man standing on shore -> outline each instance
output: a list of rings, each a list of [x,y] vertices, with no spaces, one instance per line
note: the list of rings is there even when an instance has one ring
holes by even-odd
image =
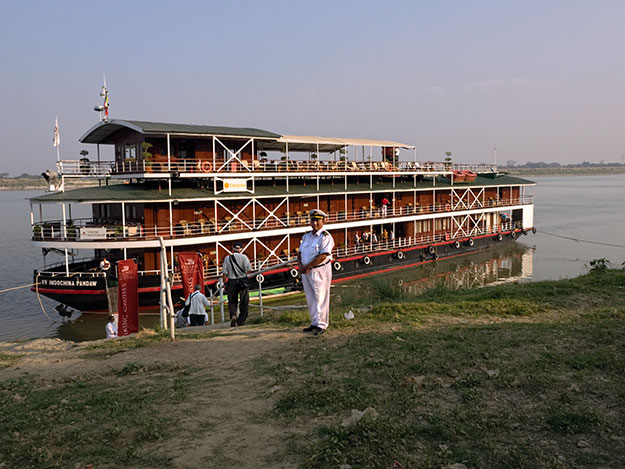
[[[247,277],[247,273],[251,271],[251,264],[248,257],[241,252],[242,248],[242,243],[237,241],[233,245],[233,253],[224,259],[222,271],[222,279],[227,289],[229,314],[231,327],[240,326],[244,325],[248,314],[250,281]],[[237,308],[238,306],[239,312],[237,317]]]
[[[329,324],[330,287],[332,275],[332,250],[334,246],[334,241],[331,235],[323,228],[326,214],[318,209],[314,209],[309,212],[310,223],[312,230],[304,234],[299,248],[298,261],[303,285],[308,305],[311,323],[308,327],[304,328],[303,332],[314,332],[316,336],[323,334]]]

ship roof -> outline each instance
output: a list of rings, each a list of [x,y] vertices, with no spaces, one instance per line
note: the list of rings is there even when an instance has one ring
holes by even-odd
[[[332,152],[349,145],[402,148],[414,150],[414,146],[395,141],[352,138],[284,135],[257,128],[217,126],[206,125],[165,123],[134,120],[114,119],[97,123],[80,138],[80,143],[101,144],[113,144],[115,140],[114,134],[121,129],[130,129],[142,135],[156,137],[169,135],[183,137],[219,137],[252,138],[259,139],[258,146],[260,150],[272,150],[281,151],[288,145],[289,151]]]
[[[255,138],[277,140],[281,135],[268,131],[254,128],[234,127],[217,126],[190,124],[180,124],[153,122],[134,120],[121,120],[116,119],[100,122],[87,131],[80,139],[82,143],[105,144],[114,144],[113,135],[119,130],[125,128],[135,131],[143,135],[154,136],[165,136],[168,134],[182,136],[205,136]]]
[[[133,203],[152,202],[175,200],[187,200],[239,198],[245,197],[249,198],[250,194],[244,192],[215,194],[212,189],[184,186],[172,187],[172,194],[168,195],[167,185],[159,187],[157,183],[144,184],[117,184],[105,186],[92,186],[45,194],[29,200],[35,203],[54,203],[65,202],[88,203],[123,202]],[[479,175],[473,183],[459,183],[452,186],[447,178],[437,177],[435,187],[429,178],[414,185],[413,181],[396,182],[394,188],[390,177],[388,182],[376,183],[371,190],[375,192],[384,191],[425,190],[434,188],[439,189],[453,187],[457,189],[479,186],[535,185],[534,182],[513,176],[505,175],[499,175],[494,178]],[[288,195],[310,195],[340,193],[366,192],[370,190],[367,185],[353,182],[348,183],[347,191],[343,183],[320,183],[318,193],[314,181],[310,181],[307,185],[291,183]],[[254,197],[283,197],[287,194],[282,186],[264,185],[256,184]]]

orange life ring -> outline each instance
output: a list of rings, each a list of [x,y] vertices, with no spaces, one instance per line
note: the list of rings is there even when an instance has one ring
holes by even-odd
[[[199,164],[199,168],[204,172],[211,172],[212,168],[212,164],[208,161],[201,161]]]

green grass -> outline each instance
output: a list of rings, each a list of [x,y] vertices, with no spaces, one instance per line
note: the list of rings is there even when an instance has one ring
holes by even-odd
[[[349,464],[353,467],[392,467],[396,461],[406,467],[440,467],[460,461],[470,467],[560,467],[563,460],[572,467],[620,467],[625,449],[625,313],[625,274],[621,270],[577,279],[521,285],[507,285],[468,291],[431,290],[407,303],[388,303],[386,293],[368,299],[374,308],[366,312],[358,312],[355,321],[333,320],[332,328],[357,330],[338,343],[325,336],[320,340],[302,342],[297,354],[282,355],[279,366],[267,369],[285,390],[275,405],[272,418],[292,422],[316,421],[306,443],[292,446],[291,454],[304,458],[304,467],[323,467]],[[340,424],[355,410],[370,406],[375,408],[380,416],[346,427]],[[463,324],[424,328],[420,325],[434,317],[464,317]],[[287,312],[272,320],[287,324],[300,320],[301,313]],[[508,318],[513,321],[473,323],[482,316]],[[282,373],[284,367],[298,367],[299,374]],[[540,319],[543,313],[556,314],[545,321]],[[371,326],[387,323],[392,329]],[[373,291],[388,292],[388,286]]]
[[[271,395],[272,411],[254,417],[253,425],[266,421],[286,444],[277,446],[272,463],[293,462],[304,467],[394,467],[440,468],[458,462],[470,467],[524,468],[547,467],[622,467],[625,440],[625,270],[592,273],[576,279],[453,291],[438,286],[419,295],[409,295],[387,280],[374,280],[360,288],[340,289],[341,302],[333,302],[331,326],[326,335],[287,341],[279,348],[228,371],[254,377],[257,387],[241,391],[265,400],[271,386],[280,385]],[[186,432],[174,413],[160,413],[160,403],[194,399],[191,391],[215,378],[190,364],[146,364],[131,358],[111,370],[63,379],[26,378],[0,381],[0,467],[26,467],[171,467],[175,462],[158,449],[172,436]],[[106,356],[158,345],[169,340],[166,330],[154,334],[86,346],[80,356],[102,361]],[[294,331],[309,322],[306,309],[270,310],[250,324]],[[367,407],[375,408],[378,417],[367,417],[352,425],[342,425],[355,409],[362,411]],[[179,340],[207,340],[230,331],[189,332],[177,336]],[[217,450],[209,464],[227,465],[235,462],[234,455]],[[0,354],[0,366],[13,366],[18,358]],[[291,297],[267,304],[287,305],[303,299]],[[211,435],[206,423],[187,420],[185,425],[195,425]],[[356,318],[349,322],[341,316],[351,308]]]
[[[9,367],[15,365],[23,355],[24,354],[16,354],[0,353],[0,368],[7,367]]]
[[[181,401],[187,396],[193,377],[193,370],[167,365],[146,366],[139,363],[128,363],[119,369],[111,371],[111,375],[80,376],[55,382],[40,382],[34,378],[3,382],[0,388],[0,461],[8,467],[73,467],[77,464],[113,467],[170,467],[168,456],[145,450],[145,445],[167,438],[177,418],[156,411],[159,402],[165,399]],[[163,375],[169,375],[172,379],[163,379]]]

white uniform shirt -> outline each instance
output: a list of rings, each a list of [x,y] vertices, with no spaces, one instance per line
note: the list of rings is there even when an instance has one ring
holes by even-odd
[[[118,332],[117,325],[113,322],[108,322],[106,326],[106,334],[107,338],[114,338],[118,337]]]
[[[303,265],[307,265],[320,254],[329,254],[325,262],[329,262],[332,258],[331,254],[334,247],[334,241],[331,235],[323,228],[316,233],[310,231],[304,234],[300,246],[301,261]]]
[[[205,295],[198,291],[193,291],[189,296],[185,302],[185,306],[190,303],[189,315],[205,315],[205,307],[210,305],[210,304]]]

